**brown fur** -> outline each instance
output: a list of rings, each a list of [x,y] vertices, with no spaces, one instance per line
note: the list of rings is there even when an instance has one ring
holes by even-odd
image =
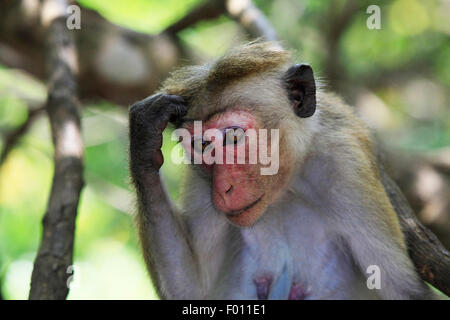
[[[254,42],[238,47],[232,50],[212,63],[201,66],[193,66],[182,68],[176,71],[164,82],[160,91],[175,95],[179,95],[188,100],[190,100],[195,97],[205,89],[212,90],[217,87],[222,88],[234,80],[278,68],[289,62],[291,56],[288,51],[282,50],[278,44],[273,42]]]

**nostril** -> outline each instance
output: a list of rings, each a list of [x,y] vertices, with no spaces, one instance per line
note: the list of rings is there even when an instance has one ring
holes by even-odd
[[[224,193],[228,194],[233,190],[233,186],[231,184],[230,186],[226,192]]]

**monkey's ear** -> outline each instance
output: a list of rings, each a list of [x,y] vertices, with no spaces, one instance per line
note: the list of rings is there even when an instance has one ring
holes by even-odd
[[[314,114],[316,107],[316,88],[315,81],[312,69],[309,65],[303,64],[296,64],[288,69],[285,74],[284,79],[288,93],[289,98],[292,103],[294,111],[298,116],[304,118],[312,116]]]

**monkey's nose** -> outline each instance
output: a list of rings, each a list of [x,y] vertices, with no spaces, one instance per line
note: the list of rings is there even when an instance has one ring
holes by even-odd
[[[216,194],[220,197],[223,204],[228,207],[228,206],[232,205],[234,191],[233,193],[234,188],[233,184],[227,181],[223,181],[220,183],[216,184],[215,188]]]
[[[223,183],[221,189],[220,187],[217,191],[217,195],[220,197],[221,201],[220,202],[223,207],[223,210],[227,210],[233,207],[234,201],[234,194],[233,190],[234,188],[232,184],[228,183]]]

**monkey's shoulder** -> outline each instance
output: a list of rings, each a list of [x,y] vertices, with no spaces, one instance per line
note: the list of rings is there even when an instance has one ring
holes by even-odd
[[[370,135],[368,128],[355,112],[355,108],[345,103],[340,97],[333,93],[327,92],[318,92],[318,106],[319,112],[318,116],[321,125],[326,128],[330,132],[360,132],[368,136]]]
[[[356,157],[360,159],[366,159],[372,163],[374,153],[373,142],[370,130],[360,117],[355,113],[355,108],[343,102],[341,98],[333,93],[325,92],[319,92],[318,97],[318,115],[319,131],[315,139],[316,149],[332,151],[333,155],[338,158],[338,162],[342,157],[351,159]]]

